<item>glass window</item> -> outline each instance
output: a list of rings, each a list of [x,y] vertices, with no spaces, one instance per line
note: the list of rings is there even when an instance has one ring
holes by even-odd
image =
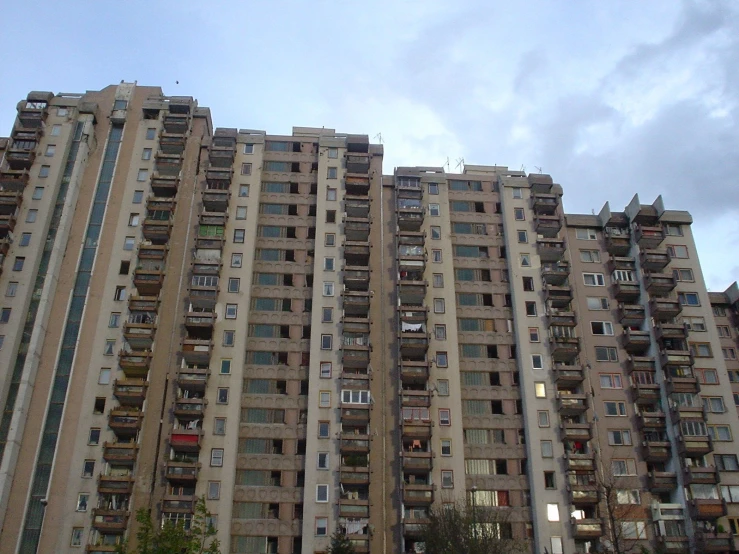
[[[210,465],[212,467],[223,467],[224,450],[223,448],[211,448]]]
[[[321,503],[327,503],[329,500],[329,486],[326,484],[317,484],[316,487],[316,502]]]
[[[440,205],[436,203],[430,203],[429,206],[429,212],[430,216],[440,216]]]
[[[249,195],[249,185],[245,184],[241,184],[240,186],[239,184],[239,191],[238,196],[241,197],[248,197]]]
[[[234,229],[233,242],[236,243],[244,243],[245,239],[245,229]]]
[[[243,255],[240,253],[233,253],[231,256],[231,267],[236,268],[240,268],[242,267],[242,263]]]
[[[214,417],[213,435],[226,435],[226,418],[222,417]]]
[[[546,393],[546,383],[544,382],[535,382],[535,394],[537,398],[546,398],[547,394]]]
[[[141,204],[143,200],[144,191],[142,190],[135,190],[133,196],[132,203],[135,204]]]
[[[27,212],[26,222],[28,223],[32,223],[36,222],[38,210],[36,209],[29,209],[28,214]]]

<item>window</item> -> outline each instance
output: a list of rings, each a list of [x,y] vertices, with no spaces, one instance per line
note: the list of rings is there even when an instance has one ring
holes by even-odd
[[[5,337],[4,335],[0,335],[0,349],[1,351],[4,344]]]
[[[235,331],[233,330],[224,330],[223,335],[223,340],[222,342],[223,346],[230,346],[228,347],[234,346],[235,340]]]
[[[124,240],[123,250],[127,251],[131,251],[134,249],[135,241],[135,237],[131,236],[127,236]]]
[[[587,263],[600,263],[601,259],[600,258],[600,252],[596,250],[580,250],[580,257],[582,262]]]
[[[239,253],[233,253],[231,256],[231,267],[234,268],[241,268],[242,266],[243,254]]]
[[[209,481],[207,489],[207,500],[216,500],[220,498],[220,493],[221,485],[220,481]]]
[[[721,494],[723,499],[728,503],[739,503],[739,486],[725,486],[721,485]]]
[[[55,153],[55,149],[56,147],[57,146],[49,144],[51,145],[47,145],[45,152],[45,156],[48,157],[53,157]]]
[[[454,488],[453,471],[449,470],[441,470],[441,488]]]
[[[618,362],[617,350],[615,347],[611,347],[595,346],[596,361],[605,362]]]
[[[716,327],[718,332],[719,337],[726,338],[730,338],[731,336],[730,328],[727,326],[720,325]]]
[[[576,231],[576,238],[582,240],[597,240],[597,231],[594,229],[589,229],[577,228]]]
[[[542,356],[538,354],[534,354],[531,358],[532,358],[532,368],[535,369],[543,369],[543,358]]]
[[[225,319],[236,319],[237,317],[238,304],[226,304],[225,313]]]
[[[434,273],[436,274],[433,274],[433,287],[436,288],[443,288],[444,284],[443,274],[438,273]]]
[[[605,281],[603,273],[583,273],[583,278],[585,286],[605,286]]]
[[[441,351],[436,353],[436,365],[441,368],[444,367],[448,367],[448,357],[447,352]]]
[[[676,258],[685,259],[689,258],[688,251],[687,247],[683,245],[668,245],[667,249],[670,254],[672,258]]]
[[[129,219],[128,226],[131,227],[136,227],[139,225],[140,219],[140,215],[137,213],[132,213],[129,215]]]
[[[600,321],[591,321],[591,330],[593,335],[606,335],[611,336],[614,334],[612,322]]]
[[[429,195],[438,195],[439,193],[439,187],[438,183],[429,183],[428,186],[428,191]]]
[[[233,242],[236,243],[244,243],[245,237],[245,229],[234,229]]]
[[[80,527],[73,527],[70,540],[70,546],[75,547],[82,545],[83,533],[84,528]]]
[[[736,454],[714,454],[714,461],[717,468],[721,471],[739,471],[739,461]]]
[[[226,435],[226,418],[222,417],[214,417],[213,435]]]
[[[518,230],[517,233],[518,243],[528,243],[527,231],[523,230]]]
[[[694,282],[694,277],[693,273],[691,269],[682,269],[678,268],[673,270],[673,275],[676,281],[689,282]]]
[[[442,298],[434,298],[434,313],[445,313],[445,300]]]
[[[329,307],[325,307],[323,308],[322,309],[322,322],[332,322],[333,320],[333,308]]]
[[[115,339],[108,339],[105,341],[104,354],[104,355],[109,356],[110,356],[114,355],[115,345]]]
[[[704,407],[707,412],[714,413],[723,413],[726,411],[724,402],[722,397],[705,397],[705,395],[702,399]]]
[[[604,402],[605,416],[626,416],[626,406],[625,402],[608,401]]]
[[[32,200],[38,200],[42,199],[44,191],[44,187],[35,187],[32,196]]]
[[[239,184],[239,189],[238,196],[241,197],[248,197],[249,195],[249,185],[245,184],[241,184],[240,186]]]
[[[115,328],[119,327],[121,318],[121,313],[116,312],[112,312],[110,315],[109,319],[109,323],[108,327],[111,328]]]
[[[551,504],[547,504],[547,517],[548,521],[552,522],[556,522],[560,519],[559,515],[559,511],[558,504],[554,503],[549,503]]]
[[[144,192],[143,190],[135,190],[133,196],[132,203],[135,204],[141,204],[143,200],[143,196]]]
[[[330,334],[322,334],[321,337],[321,349],[324,350],[331,350],[332,346],[332,340],[333,336]]]
[[[329,452],[317,452],[317,469],[322,470],[329,470]]]
[[[83,464],[82,477],[85,478],[92,478],[94,474],[95,464],[95,460],[84,460]]]
[[[337,199],[337,190],[336,188],[328,187],[327,189],[326,200],[329,201],[336,201]]]
[[[450,439],[441,439],[440,443],[441,445],[441,456],[443,456],[447,457],[452,455],[452,440]]]
[[[246,162],[241,164],[241,175],[251,175],[252,173],[252,163],[248,163]]]
[[[446,340],[446,326],[441,324],[438,324],[434,326],[434,331],[435,339],[441,341]]]
[[[105,412],[106,398],[104,397],[96,397],[94,402],[93,413],[95,415],[101,415]]]
[[[40,168],[38,176],[40,178],[46,178],[49,176],[50,170],[50,166],[46,165],[42,165]]]
[[[625,539],[634,540],[645,539],[647,538],[646,529],[646,523],[643,521],[621,521],[621,537]]]
[[[76,507],[76,511],[81,512],[86,512],[88,507],[89,499],[89,493],[79,493]]]
[[[319,377],[323,379],[327,379],[331,378],[332,372],[332,362],[320,362],[320,370]]]
[[[210,458],[210,467],[222,467],[223,465],[224,449],[220,448],[212,448]]]
[[[148,170],[146,169],[139,169],[137,175],[137,182],[143,182],[147,181],[148,177]]]
[[[156,129],[154,128],[147,128],[146,135],[146,139],[148,140],[152,140],[156,138]]]
[[[327,408],[331,407],[331,395],[330,391],[319,391],[319,407],[323,408]]]
[[[520,253],[520,266],[523,267],[531,267],[531,264],[530,255],[526,253],[522,253],[521,255]]]
[[[725,360],[736,360],[736,352],[734,348],[722,348],[722,350],[723,356]]]
[[[717,384],[719,383],[717,371],[714,369],[700,369],[696,368],[695,371],[697,375],[698,379],[701,384]]]
[[[551,440],[541,440],[540,442],[541,452],[541,456],[544,458],[553,458],[553,448]]]
[[[124,286],[116,286],[115,289],[114,296],[114,300],[117,301],[123,301],[125,300],[127,296],[126,287]]]
[[[436,240],[440,240],[441,238],[441,227],[439,226],[431,226],[431,239]]]
[[[34,209],[29,209],[28,214],[27,212],[26,222],[28,223],[32,223],[36,222],[38,210]]]
[[[622,389],[622,379],[620,374],[600,374],[600,385],[602,389]]]
[[[243,145],[243,153],[249,155],[254,153],[254,144],[248,143]]]
[[[316,502],[321,503],[327,503],[329,500],[329,486],[326,484],[317,484],[316,487]]]
[[[697,293],[687,292],[678,293],[678,300],[681,305],[694,306],[699,306],[701,305],[699,297]]]
[[[631,433],[629,430],[609,430],[608,435],[609,445],[627,446],[632,444]]]
[[[689,346],[691,354],[696,357],[712,357],[712,353],[710,343],[690,343]]]
[[[547,394],[546,393],[546,383],[544,382],[535,382],[534,386],[535,390],[535,396],[538,398],[546,398]]]
[[[434,249],[433,251],[432,249],[432,261],[435,263],[441,263],[442,261],[442,250],[438,249]]]
[[[336,167],[328,167],[327,170],[327,179],[337,179],[338,175],[338,168]]]
[[[98,445],[100,440],[101,428],[90,428],[88,436],[88,445]]]
[[[324,260],[324,270],[327,271],[334,271],[335,269],[335,258],[333,257],[325,257]]]
[[[336,235],[333,233],[326,233],[325,236],[325,240],[324,242],[325,246],[335,246],[336,240]]]
[[[619,476],[636,475],[636,462],[632,459],[616,459],[611,461],[611,473],[615,476]]]
[[[229,388],[218,388],[217,391],[217,399],[216,403],[219,404],[228,404],[229,398]]]
[[[228,281],[228,287],[227,289],[229,293],[235,293],[239,292],[240,288],[240,279],[238,278],[229,278]]]
[[[318,421],[318,438],[329,438],[330,430],[330,423],[327,421]]]
[[[237,206],[236,210],[235,219],[238,220],[245,220],[247,215],[247,207],[245,206]]]
[[[538,426],[544,428],[549,427],[550,425],[549,411],[545,410],[537,411],[538,421]]]
[[[13,270],[15,272],[22,271],[24,266],[25,261],[25,257],[17,257],[14,259]]]
[[[324,517],[315,517],[315,536],[323,537],[327,536],[328,532],[328,518]]]
[[[682,319],[690,331],[701,332],[705,332],[707,329],[704,317],[686,317]]]
[[[0,310],[0,323],[8,323],[11,313],[12,308],[2,308],[2,310]]]
[[[525,303],[525,307],[526,315],[529,316],[536,316],[537,314],[537,309],[536,302],[532,301],[526,301]]]
[[[221,373],[219,374],[226,375],[231,374],[231,366],[232,360],[230,359],[221,359],[220,368],[219,372]]]
[[[151,160],[152,154],[152,149],[150,148],[144,148],[142,152],[142,160],[146,161]]]
[[[438,416],[439,414],[439,426],[451,426],[451,417],[449,409],[439,409]]]
[[[15,297],[17,292],[18,284],[18,282],[9,282],[7,287],[5,296],[8,297]]]
[[[678,225],[671,224],[667,224],[663,226],[667,236],[683,236],[682,226]]]
[[[437,203],[430,203],[429,206],[429,212],[430,216],[440,216],[440,205]]]

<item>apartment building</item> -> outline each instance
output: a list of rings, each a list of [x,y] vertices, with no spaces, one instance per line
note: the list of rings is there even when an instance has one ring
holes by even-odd
[[[546,175],[529,175],[500,166],[466,166],[460,175],[435,167],[398,167],[383,176],[383,146],[333,129],[295,127],[289,136],[235,128],[213,128],[209,110],[190,97],[167,97],[157,88],[124,83],[79,95],[33,92],[17,106],[18,116],[10,137],[0,140],[0,375],[0,553],[113,552],[124,539],[135,539],[137,509],[149,509],[157,521],[191,523],[196,499],[203,496],[225,553],[326,553],[334,530],[348,535],[358,553],[423,552],[422,531],[432,508],[463,501],[495,517],[496,533],[530,542],[531,552],[580,553],[643,545],[667,552],[731,552],[739,535],[739,464],[737,460],[739,377],[736,283],[724,293],[707,292],[691,233],[691,214],[634,200],[619,213],[606,204],[598,215],[565,214],[562,187]]]

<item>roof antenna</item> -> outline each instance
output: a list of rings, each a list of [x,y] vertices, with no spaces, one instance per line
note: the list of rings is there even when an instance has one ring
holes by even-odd
[[[522,164],[520,171],[524,173],[526,172],[526,170],[525,165]]]
[[[446,166],[447,170],[447,172],[450,172],[450,161],[448,156],[447,156],[445,164],[444,163],[442,167]]]
[[[464,166],[465,162],[464,158],[463,157],[456,159],[457,163],[455,167],[456,169],[460,169],[460,167]]]
[[[373,138],[377,139],[380,144],[384,143],[383,142],[383,140],[381,132],[377,134],[373,137]]]
[[[542,167],[538,166],[534,166],[537,170],[539,174],[543,174]]]

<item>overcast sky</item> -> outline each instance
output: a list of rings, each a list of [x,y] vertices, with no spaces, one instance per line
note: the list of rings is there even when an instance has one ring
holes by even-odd
[[[215,126],[263,129],[275,134],[289,134],[293,125],[335,128],[339,131],[383,136],[386,174],[396,165],[444,165],[448,159],[453,172],[460,159],[472,164],[498,164],[533,172],[539,167],[564,186],[567,213],[597,213],[608,199],[613,210],[622,210],[637,191],[643,204],[663,195],[667,208],[691,210],[707,284],[714,290],[722,290],[739,277],[739,107],[739,3],[735,0],[536,0],[515,2],[486,0],[299,0],[68,2],[39,0],[30,7],[21,2],[4,3],[0,23],[5,50],[0,68],[0,133],[7,134],[12,126],[15,104],[31,90],[82,92],[126,80],[163,87],[165,95],[192,95],[211,109]]]

